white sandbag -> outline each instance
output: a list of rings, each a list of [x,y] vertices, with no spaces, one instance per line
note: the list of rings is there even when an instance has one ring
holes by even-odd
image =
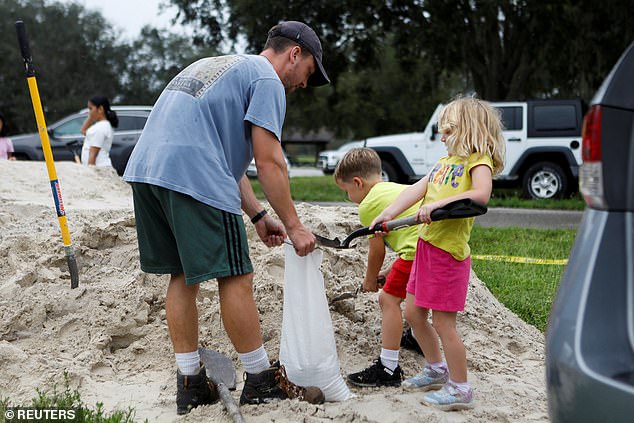
[[[304,257],[299,257],[292,246],[285,244],[285,270],[283,319],[280,349],[280,362],[285,366],[288,377],[294,383],[301,386],[318,386],[324,394],[326,401],[343,401],[351,398],[351,394],[341,375],[331,318],[325,293],[324,280],[320,268],[323,252],[318,249]]]

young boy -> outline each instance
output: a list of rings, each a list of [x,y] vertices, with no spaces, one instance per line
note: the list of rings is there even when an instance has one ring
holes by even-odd
[[[400,305],[406,296],[406,287],[409,277],[418,238],[418,227],[414,226],[391,232],[385,237],[369,237],[368,263],[362,290],[376,292],[381,286],[380,279],[385,281],[379,296],[379,303],[382,315],[382,348],[379,358],[369,367],[359,372],[348,375],[347,379],[352,385],[364,387],[389,386],[399,386],[402,378],[402,372],[398,363],[403,324]],[[350,200],[359,205],[359,217],[362,225],[368,225],[408,186],[389,182],[381,182],[381,161],[377,153],[369,148],[356,148],[347,152],[336,167],[334,174],[335,182],[348,196]],[[400,256],[386,269],[381,271],[385,256],[385,243]],[[416,214],[420,202],[403,212],[399,217]]]

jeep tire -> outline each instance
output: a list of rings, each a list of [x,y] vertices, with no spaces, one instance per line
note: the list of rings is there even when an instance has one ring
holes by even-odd
[[[537,199],[561,198],[567,192],[568,186],[568,179],[566,174],[562,168],[557,164],[550,162],[538,162],[528,168],[523,177],[523,191],[526,198]]]
[[[397,171],[391,163],[381,158],[382,176],[382,180],[386,182],[399,182],[399,175]]]

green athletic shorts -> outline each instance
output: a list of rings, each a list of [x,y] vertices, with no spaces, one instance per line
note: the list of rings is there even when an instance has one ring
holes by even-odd
[[[251,273],[253,269],[248,253],[248,243],[242,216],[220,210],[200,202],[187,195],[158,186],[141,183],[132,183],[133,194],[141,267],[144,272],[158,274],[185,274],[186,284],[194,284],[210,279],[241,275]]]

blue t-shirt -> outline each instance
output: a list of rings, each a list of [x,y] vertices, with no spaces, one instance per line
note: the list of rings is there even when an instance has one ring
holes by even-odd
[[[180,72],[167,86],[158,99],[128,162],[123,179],[129,182],[141,182],[164,187],[190,196],[213,207],[235,214],[241,214],[239,183],[253,157],[251,124],[270,130],[280,141],[286,108],[285,89],[270,62],[264,56],[248,55],[229,55],[201,59]]]

